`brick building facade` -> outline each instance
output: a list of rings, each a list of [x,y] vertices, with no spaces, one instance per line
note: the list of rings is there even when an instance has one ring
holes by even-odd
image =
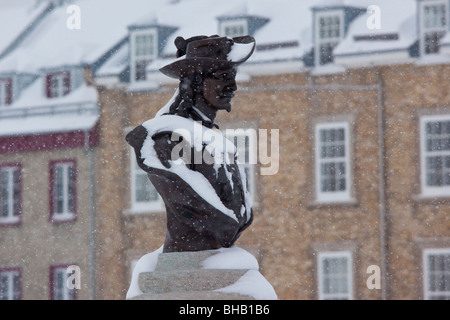
[[[94,270],[91,258],[93,254],[93,216],[91,195],[94,191],[91,178],[95,154],[94,148],[97,142],[96,127],[84,131],[14,136],[0,138],[1,152],[0,151],[1,195],[2,213],[0,218],[1,240],[0,270],[3,283],[14,283],[14,285],[2,287],[2,299],[66,299],[70,298],[89,299],[92,293],[90,289]],[[66,286],[67,272],[69,266],[83,270],[83,278],[79,288],[70,288]],[[33,119],[38,122],[43,119]],[[76,116],[70,120],[75,121]]]

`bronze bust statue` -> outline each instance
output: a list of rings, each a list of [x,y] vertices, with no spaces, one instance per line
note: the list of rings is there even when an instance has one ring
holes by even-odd
[[[187,39],[179,37],[175,40],[178,60],[160,69],[161,73],[180,80],[178,89],[169,103],[158,112],[157,116],[138,126],[126,136],[127,142],[134,148],[139,166],[147,172],[150,180],[164,200],[167,214],[167,232],[163,252],[173,252],[209,250],[232,246],[244,230],[252,223],[253,217],[250,199],[244,169],[237,161],[237,156],[233,145],[217,130],[218,126],[214,121],[218,110],[231,110],[231,101],[237,88],[235,79],[237,66],[247,60],[255,49],[255,39],[250,36],[232,38],[215,36],[198,36]]]

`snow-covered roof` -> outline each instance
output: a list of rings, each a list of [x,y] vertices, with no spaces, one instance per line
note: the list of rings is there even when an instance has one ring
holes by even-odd
[[[0,136],[39,134],[91,129],[99,119],[98,98],[95,88],[86,86],[81,78],[80,72],[71,75],[74,84],[68,95],[49,99],[46,94],[46,77],[45,70],[58,69],[64,70],[68,67],[81,67],[86,64],[94,66],[128,35],[128,26],[152,10],[153,6],[159,6],[169,2],[169,0],[129,0],[125,1],[91,0],[62,1],[60,6],[55,5],[51,8],[51,1],[23,0],[0,0],[0,26],[9,32],[2,32],[0,36],[0,50],[16,42],[13,50],[0,59],[0,74],[8,75],[25,73],[38,75],[36,80],[26,87],[19,90],[22,84],[13,83],[15,95],[12,104],[0,109]],[[66,25],[73,11],[67,10],[72,3],[80,8],[80,29],[71,29]],[[44,10],[47,15],[37,23],[33,23]]]
[[[148,70],[157,70],[162,66],[172,61],[176,51],[174,41],[177,36],[181,36],[185,38],[201,34],[210,35],[219,33],[218,18],[226,16],[254,16],[269,20],[261,28],[257,29],[254,35],[257,43],[257,49],[247,63],[253,63],[277,60],[301,60],[304,54],[312,48],[311,33],[312,19],[310,9],[315,0],[304,0],[300,1],[286,0],[271,1],[251,0],[231,0],[223,2],[200,0],[183,0],[179,1],[171,1],[165,6],[155,7],[154,11],[149,11],[146,18],[140,20],[141,24],[150,23],[175,27],[178,29],[166,39],[166,45],[162,50],[162,55],[148,66]],[[124,64],[129,62],[124,59],[124,50],[116,52],[122,58],[113,58],[115,63],[108,62],[98,70],[97,76],[109,74],[114,70],[123,70],[124,66],[120,66],[120,61]],[[192,23],[197,20],[201,20],[201,23]]]
[[[367,8],[367,7],[371,5],[377,4],[380,2],[378,1],[377,0],[375,4],[373,0],[322,0],[318,1],[315,1],[315,3],[312,7],[319,9],[324,8],[345,7]]]
[[[176,31],[168,35],[159,57],[148,66],[148,71],[154,71],[173,60],[175,52],[174,39],[178,36],[188,37],[201,34],[209,35],[219,33],[219,19],[225,17],[259,17],[268,21],[253,32],[257,43],[256,51],[246,64],[279,61],[292,61],[303,60],[313,47],[313,18],[312,9],[321,10],[332,8],[353,7],[363,9],[375,5],[380,8],[381,20],[381,28],[369,28],[367,23],[371,13],[361,14],[351,22],[344,39],[334,50],[335,57],[339,57],[388,51],[407,50],[417,39],[417,0],[380,0],[375,2],[371,0],[276,0],[229,0],[224,2],[205,0],[133,0],[121,1],[99,0],[73,0],[53,10],[46,20],[41,22],[13,53],[0,60],[0,72],[23,72],[35,73],[40,70],[66,65],[94,64],[100,61],[96,76],[105,76],[123,72],[129,63],[129,53],[128,42],[124,41],[120,47],[114,47],[128,36],[130,26],[143,25],[153,25],[170,26]],[[1,14],[0,23],[19,29],[17,21],[25,21],[23,17],[32,20],[44,7],[45,1],[35,2],[31,0],[15,0],[13,6],[9,0],[0,0]],[[76,4],[81,10],[81,29],[71,30],[65,26],[69,15],[66,11],[69,4]],[[19,31],[0,36],[0,50],[2,43],[10,42]],[[442,45],[448,45],[446,36],[442,41]]]
[[[92,129],[99,120],[98,99],[97,91],[93,87],[89,87],[83,84],[70,94],[63,97],[48,99],[41,94],[44,79],[40,78],[27,88],[25,93],[15,102],[11,106],[0,108],[0,136],[31,135],[61,132],[67,132],[80,130],[85,131]]]
[[[98,121],[99,117],[98,115],[90,113],[82,114],[74,114],[63,113],[59,114],[45,114],[37,116],[32,116],[20,118],[0,118],[0,137],[22,135],[31,135],[79,131],[88,131],[92,129]]]
[[[175,57],[174,39],[178,36],[189,37],[201,34],[210,35],[219,33],[219,24],[222,19],[249,17],[255,17],[263,22],[253,32],[258,47],[243,67],[255,65],[260,71],[260,63],[290,62],[297,72],[311,58],[314,43],[313,10],[326,10],[330,8],[359,8],[359,15],[349,20],[345,36],[333,51],[336,61],[352,61],[350,57],[371,55],[389,52],[402,52],[401,57],[409,57],[409,51],[418,39],[417,0],[324,0],[229,0],[224,2],[207,0],[133,0],[121,1],[99,0],[68,0],[57,6],[38,24],[32,26],[26,36],[12,52],[0,60],[0,73],[36,73],[58,67],[90,65],[94,67],[96,77],[122,76],[130,64],[129,34],[131,26],[162,26],[170,28],[170,32],[166,33],[159,56],[147,66],[147,71],[156,76],[159,68],[173,61]],[[45,0],[15,0],[13,5],[11,0],[0,0],[0,23],[12,27],[16,31],[0,36],[0,45],[13,41],[14,36],[20,34],[27,21],[31,21],[49,5]],[[67,8],[71,3],[80,7],[81,19],[80,29],[71,30],[66,25],[69,15]],[[380,27],[373,28],[368,25],[372,12],[364,13],[364,9],[374,5],[380,9]],[[450,52],[450,31],[441,40],[441,46]]]
[[[0,0],[0,30],[2,30],[0,38],[0,56],[11,46],[12,46],[17,39],[26,32],[30,25],[34,23],[37,18],[45,11],[48,6],[48,4],[42,2],[39,4],[34,0]]]
[[[37,73],[41,68],[52,68],[67,65],[93,64],[101,58],[122,39],[126,37],[128,33],[127,27],[153,10],[169,2],[169,0],[132,0],[122,1],[100,0],[77,0],[58,7],[54,8],[47,18],[39,24],[14,52],[0,61],[0,72],[12,71]],[[71,15],[67,10],[69,4],[76,4],[80,9],[80,29],[71,29],[67,27],[67,22]],[[17,18],[12,12],[9,16],[4,17],[3,23],[7,26],[14,23]],[[30,0],[18,0],[29,4]],[[0,43],[4,41],[2,32]],[[26,10],[26,6],[22,6],[22,10]],[[1,0],[0,5],[6,0]]]
[[[201,34],[209,35],[218,33],[218,17],[225,16],[243,16],[245,15],[256,16],[269,19],[268,23],[259,28],[254,35],[258,45],[270,45],[292,41],[296,41],[300,43],[300,47],[296,56],[300,57],[304,50],[308,50],[311,45],[311,37],[310,32],[304,33],[305,28],[310,30],[311,22],[311,16],[309,8],[314,2],[314,0],[304,0],[300,1],[286,0],[271,1],[251,0],[231,0],[223,2],[208,1],[202,0],[184,0],[174,5],[164,8],[158,12],[158,22],[180,27],[176,33],[171,35],[167,40],[167,45],[164,52],[168,54],[176,52],[173,43],[174,39],[178,36],[189,37]],[[202,23],[192,23],[193,19],[199,19]],[[256,61],[258,58],[256,53],[251,59]],[[193,12],[187,15],[186,12]]]
[[[376,5],[379,7],[380,19],[380,25],[369,28],[371,17],[374,13],[368,12],[357,17],[350,25],[346,36],[334,50],[333,55],[338,56],[364,54],[385,51],[406,50],[417,40],[416,5],[416,0],[396,0],[394,5],[392,0],[379,0]],[[371,1],[366,1],[369,7]],[[359,4],[365,1],[358,1]],[[346,2],[355,2],[353,1],[343,1]]]
[[[83,84],[68,95],[48,99],[42,92],[44,87],[45,77],[40,77],[26,88],[23,95],[22,95],[10,106],[6,109],[25,108],[35,108],[47,106],[54,106],[66,104],[74,104],[82,102],[97,102],[98,98],[97,91],[92,87]]]
[[[310,66],[306,61],[311,56],[314,44],[313,10],[327,10],[331,8],[357,8],[360,12],[358,16],[347,21],[346,32],[343,39],[333,51],[336,61],[345,61],[352,64],[351,56],[372,56],[372,58],[360,60],[367,64],[372,62],[374,55],[381,53],[376,59],[386,59],[386,53],[401,52],[397,57],[409,61],[412,48],[418,40],[417,0],[380,0],[375,2],[371,0],[282,0],[274,1],[252,0],[230,0],[224,3],[205,0],[181,0],[169,2],[150,11],[140,20],[136,20],[135,24],[146,23],[176,27],[176,31],[167,37],[161,55],[147,66],[147,71],[157,78],[159,68],[173,61],[176,49],[173,43],[177,36],[189,37],[201,34],[209,35],[219,33],[219,21],[225,17],[259,17],[268,21],[252,34],[256,40],[257,46],[255,52],[243,67],[264,63],[298,61],[302,64],[295,65],[297,72],[303,64]],[[129,48],[117,51],[119,56],[106,63],[97,76],[111,75],[118,70],[123,71],[129,63],[124,52],[129,52]],[[374,6],[379,9],[380,26],[369,25],[374,12],[364,10]],[[441,39],[441,47],[450,47],[449,33]],[[201,23],[191,23],[197,19],[201,19]],[[161,81],[160,76],[156,81]]]

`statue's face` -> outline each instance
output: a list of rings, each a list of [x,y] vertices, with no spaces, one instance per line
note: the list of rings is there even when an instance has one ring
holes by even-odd
[[[213,72],[211,76],[204,77],[203,86],[203,94],[205,101],[209,104],[214,108],[220,110],[224,109],[230,112],[231,108],[231,100],[234,96],[234,91],[236,91],[237,87],[235,79],[236,75],[236,69],[232,68],[233,69],[220,70]]]

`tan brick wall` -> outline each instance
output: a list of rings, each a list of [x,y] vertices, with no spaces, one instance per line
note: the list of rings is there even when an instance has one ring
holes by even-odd
[[[421,199],[417,197],[420,193],[420,172],[419,123],[419,117],[421,113],[442,113],[450,114],[450,99],[448,87],[448,81],[450,74],[450,65],[422,66],[406,65],[395,68],[386,68],[382,70],[386,89],[385,96],[387,125],[386,146],[386,159],[388,177],[387,182],[389,221],[389,265],[390,297],[397,299],[416,299],[422,296],[421,256],[417,257],[420,252],[415,252],[415,248],[420,238],[435,239],[441,239],[450,236],[450,203],[449,198],[437,199]],[[448,241],[446,246],[450,247]]]
[[[125,284],[123,274],[124,270],[124,251],[125,245],[124,240],[125,236],[122,223],[123,197],[126,187],[123,182],[126,177],[123,171],[129,162],[124,159],[123,145],[124,147],[123,129],[127,124],[128,107],[125,103],[123,92],[113,90],[105,91],[100,90],[99,100],[100,104],[100,140],[96,152],[96,220],[96,299],[123,299]]]

